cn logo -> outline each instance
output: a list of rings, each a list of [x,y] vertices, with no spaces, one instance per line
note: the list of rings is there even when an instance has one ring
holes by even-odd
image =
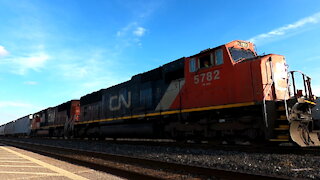
[[[109,110],[111,111],[115,111],[120,110],[122,105],[123,105],[127,108],[129,108],[131,105],[131,92],[128,92],[128,98],[126,101],[123,94],[118,95],[120,96],[115,95],[117,96],[111,96],[109,102]]]

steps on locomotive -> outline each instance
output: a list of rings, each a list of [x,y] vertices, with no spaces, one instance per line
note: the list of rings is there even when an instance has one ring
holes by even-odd
[[[276,142],[286,142],[290,141],[290,134],[289,136],[290,127],[288,123],[287,117],[286,115],[285,106],[283,102],[278,102],[277,105],[277,111],[278,117],[275,121],[274,130],[274,136],[271,140],[270,138],[269,141]]]

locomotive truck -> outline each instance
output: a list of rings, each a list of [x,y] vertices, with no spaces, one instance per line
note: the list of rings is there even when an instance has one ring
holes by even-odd
[[[58,106],[44,110],[34,114],[31,125],[31,135],[86,137],[97,137],[159,138],[209,140],[240,140],[285,142],[292,141],[303,147],[308,146],[319,146],[319,119],[312,118],[311,109],[316,105],[311,86],[311,78],[299,71],[288,71],[288,67],[284,56],[275,54],[257,55],[252,42],[237,40],[214,48],[210,48],[192,56],[181,58],[144,73],[135,75],[129,80],[120,84],[85,95],[78,100],[73,100]]]

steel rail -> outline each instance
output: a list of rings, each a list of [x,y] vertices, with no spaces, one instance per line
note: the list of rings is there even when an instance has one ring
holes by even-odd
[[[164,146],[167,147],[189,149],[214,150],[233,151],[252,153],[264,153],[268,154],[272,153],[279,154],[284,154],[307,155],[313,155],[320,156],[320,151],[319,147],[309,147],[303,148],[296,145],[290,144],[286,146],[279,146],[278,144],[269,142],[270,143],[257,143],[253,142],[252,144],[248,145],[227,144],[223,144],[216,142],[212,142],[208,141],[204,142],[181,142],[173,140],[167,139],[145,139],[123,138],[115,140],[111,139],[107,140],[95,140],[73,139],[61,139],[40,137],[26,138],[6,137],[5,139],[17,140],[18,141],[40,142],[44,145],[43,140],[47,140],[47,144],[58,142],[62,143],[76,143],[74,144],[83,143],[87,143],[91,142],[113,145],[132,145],[137,146],[141,145],[145,146],[158,147]],[[2,139],[0,136],[0,140]]]

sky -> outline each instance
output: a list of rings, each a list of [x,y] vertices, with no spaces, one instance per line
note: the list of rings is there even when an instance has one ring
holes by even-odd
[[[205,49],[215,47],[229,42],[233,40],[248,40],[255,43],[258,54],[280,54],[285,56],[290,70],[300,70],[306,73],[312,78],[313,90],[320,97],[320,1],[314,0],[270,0],[266,1],[258,0],[232,0],[226,1],[220,0],[93,0],[0,0],[0,124],[5,123],[46,108],[55,106],[72,99],[78,99],[82,96],[97,90],[111,86],[130,79],[133,75],[147,71],[184,56],[191,56]]]

